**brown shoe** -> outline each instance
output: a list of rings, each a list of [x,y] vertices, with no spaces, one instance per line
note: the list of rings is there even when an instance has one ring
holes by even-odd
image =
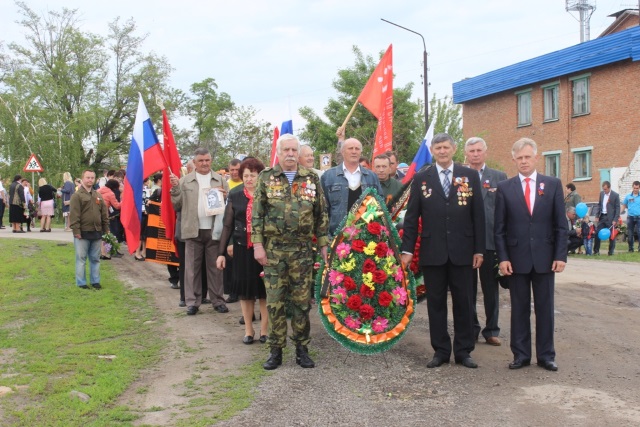
[[[487,338],[486,339],[486,343],[490,345],[497,346],[501,346],[501,342],[499,338],[497,337],[492,336]]]

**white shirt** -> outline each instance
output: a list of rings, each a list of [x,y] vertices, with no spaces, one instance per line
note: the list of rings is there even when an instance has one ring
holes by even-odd
[[[610,194],[611,194],[611,191],[609,191],[609,194],[605,193],[603,199],[603,203],[602,214],[607,214],[607,206]]]
[[[205,212],[206,204],[205,198],[205,194],[202,190],[206,188],[210,188],[211,173],[204,174],[200,174],[196,172],[196,178],[198,183],[199,189],[197,190],[201,193],[197,195],[198,199],[198,215],[199,229],[206,229],[211,230],[213,227],[213,216],[207,216]]]
[[[436,167],[438,172],[438,176],[443,187],[444,189],[444,182],[445,174],[441,172],[446,169],[444,167],[443,169],[440,165],[436,163]],[[450,187],[453,183],[453,169],[454,163],[452,162],[448,168],[447,168],[450,172],[448,176]]]
[[[535,201],[536,187],[537,175],[537,171],[535,171],[528,177],[531,179],[529,182],[530,193],[529,197],[531,209],[531,212],[533,212]],[[526,183],[525,179],[526,177],[519,173],[519,178],[520,178],[523,191],[523,196],[525,189]]]
[[[351,190],[355,190],[360,187],[362,174],[359,165],[353,173],[348,170],[343,162],[342,166],[343,168],[344,175],[348,182],[349,187]]]

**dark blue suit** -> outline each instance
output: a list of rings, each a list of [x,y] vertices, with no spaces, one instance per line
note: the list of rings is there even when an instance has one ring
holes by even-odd
[[[519,175],[498,184],[495,211],[495,245],[499,262],[510,261],[514,273],[509,279],[509,287],[512,307],[511,324],[511,349],[514,355],[514,359],[531,360],[531,327],[530,322],[531,290],[533,289],[536,319],[536,354],[538,362],[555,361],[554,337],[554,273],[551,268],[554,260],[567,262],[567,240],[568,232],[564,204],[563,187],[561,181],[556,178],[537,174],[537,181],[535,185],[535,200],[532,214],[529,213],[524,196],[522,185]]]
[[[404,221],[404,232],[401,250],[413,254],[417,238],[421,237],[420,257],[419,263],[422,267],[425,280],[431,343],[437,357],[444,361],[449,361],[452,350],[451,340],[447,328],[447,289],[451,291],[453,308],[454,328],[453,352],[455,360],[459,362],[469,357],[475,346],[473,331],[472,285],[473,259],[474,254],[483,254],[485,247],[485,231],[484,210],[479,178],[477,171],[454,164],[452,182],[449,197],[445,197],[436,165],[416,174],[413,180],[407,211]],[[455,185],[455,178],[467,179],[469,190],[465,196],[459,194],[460,185]],[[417,234],[419,217],[423,219],[421,236]]]

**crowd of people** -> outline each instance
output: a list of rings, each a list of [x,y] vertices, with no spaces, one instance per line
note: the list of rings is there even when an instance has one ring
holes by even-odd
[[[509,369],[519,369],[532,363],[530,311],[532,290],[536,317],[536,363],[547,370],[556,371],[554,340],[554,275],[564,270],[568,252],[584,247],[588,255],[600,253],[599,230],[617,225],[621,200],[605,181],[593,222],[575,215],[581,200],[572,182],[563,187],[558,179],[537,173],[537,144],[526,137],[513,144],[512,157],[519,174],[511,178],[486,164],[488,148],[483,138],[470,138],[463,146],[468,165],[453,163],[457,143],[447,134],[434,135],[430,149],[435,162],[414,175],[404,221],[401,254],[403,265],[410,265],[419,238],[419,262],[425,282],[431,346],[435,352],[426,367],[433,368],[453,360],[468,369],[478,366],[471,356],[481,335],[488,345],[500,346],[499,309],[499,286],[509,288],[512,308],[510,344],[514,357]],[[277,140],[278,164],[269,169],[257,158],[233,159],[225,170],[213,171],[210,151],[199,147],[178,176],[170,174],[170,201],[161,200],[162,174],[153,175],[144,190],[146,200],[172,204],[176,212],[175,236],[179,265],[168,265],[170,287],[181,290],[179,303],[190,317],[198,313],[202,304],[210,304],[217,313],[229,313],[227,305],[239,301],[244,344],[263,343],[270,349],[264,369],[275,369],[282,364],[282,351],[287,342],[287,315],[291,315],[291,339],[296,347],[296,362],[305,369],[316,366],[309,354],[310,330],[309,313],[313,297],[315,254],[326,259],[328,245],[345,216],[367,188],[373,188],[387,201],[402,190],[403,170],[394,151],[375,156],[371,166],[362,156],[362,143],[355,138],[346,138],[342,127],[337,132],[341,163],[325,170],[316,169],[313,149],[288,133]],[[108,234],[125,244],[120,214],[125,171],[105,171],[98,180],[93,170],[85,170],[75,182],[67,171],[58,189],[41,177],[36,194],[23,176],[16,175],[7,189],[0,185],[1,210],[7,205],[13,234],[30,232],[35,217],[41,218],[41,232],[50,232],[57,202],[61,204],[65,230],[73,232],[76,257],[76,285],[82,289],[100,289],[100,262],[123,255],[106,247],[103,236]],[[633,253],[634,235],[640,221],[640,182],[635,181],[632,192],[621,201],[628,211],[629,251]],[[140,245],[132,251],[136,260],[145,261],[146,211],[140,228]],[[482,289],[486,324],[481,326],[476,309],[478,283]],[[447,329],[447,299],[450,292],[453,305],[454,333],[453,340]],[[615,250],[615,240],[609,243],[609,255]],[[259,319],[259,332],[253,325]],[[85,273],[89,263],[89,281]]]

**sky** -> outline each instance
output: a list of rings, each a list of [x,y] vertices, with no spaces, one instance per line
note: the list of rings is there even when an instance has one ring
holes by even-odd
[[[337,97],[332,85],[339,69],[350,67],[354,64],[353,45],[358,46],[364,54],[375,56],[393,43],[395,87],[414,82],[413,99],[424,99],[422,70],[423,44],[419,36],[383,22],[381,17],[424,35],[428,57],[429,99],[435,93],[438,99],[452,94],[452,83],[579,43],[580,37],[576,12],[567,13],[564,0],[538,0],[526,2],[514,0],[451,0],[447,1],[407,0],[386,1],[288,0],[207,1],[197,0],[112,0],[105,2],[78,0],[25,0],[30,8],[39,14],[64,8],[78,9],[82,29],[105,35],[108,23],[117,17],[136,20],[140,34],[148,33],[143,49],[167,57],[174,69],[171,85],[187,92],[190,85],[210,77],[216,80],[220,91],[227,92],[236,104],[256,107],[259,118],[278,125],[284,120],[293,119],[294,132],[305,125],[297,110],[308,105],[320,115],[329,98]],[[17,6],[11,0],[0,0],[0,42],[24,43],[24,31],[16,21],[20,19]],[[591,39],[595,38],[614,20],[607,15],[625,8],[637,7],[636,0],[599,0],[591,19]]]

